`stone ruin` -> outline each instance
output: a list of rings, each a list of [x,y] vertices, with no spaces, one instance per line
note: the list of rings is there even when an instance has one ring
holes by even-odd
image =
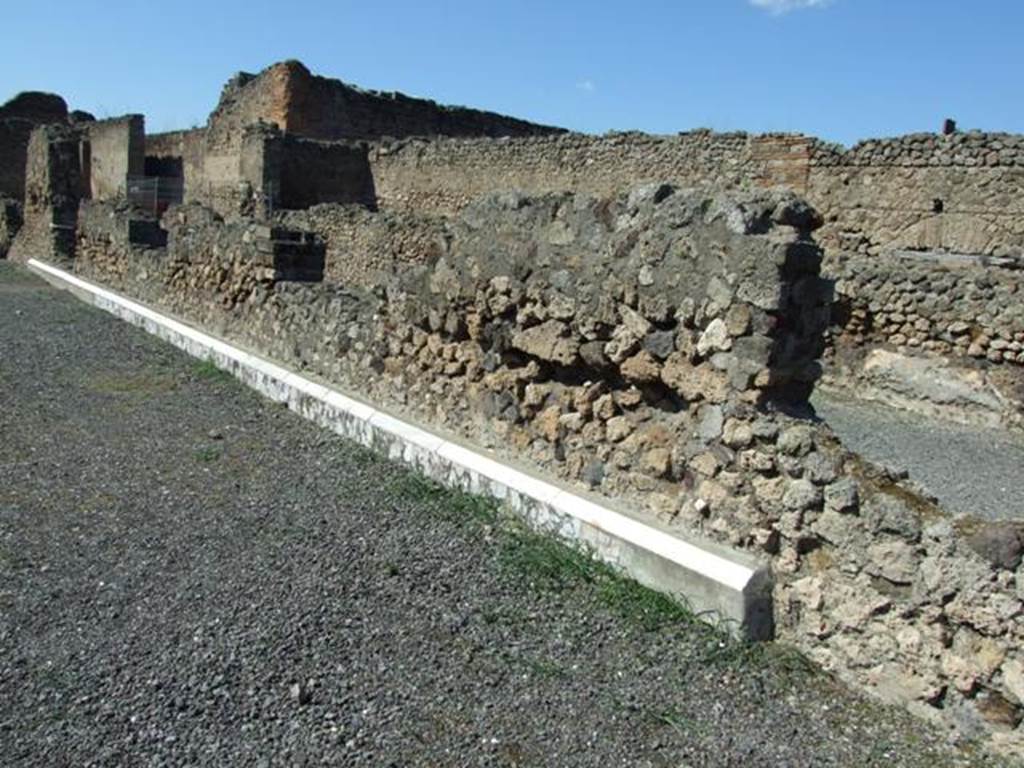
[[[1,209],[0,244],[13,238],[10,257],[46,259],[365,396],[374,402],[492,449],[509,460],[643,510],[684,532],[755,552],[773,565],[775,635],[860,688],[1011,751],[1024,749],[1024,524],[986,521],[941,508],[906,478],[850,452],[808,404],[813,386],[860,390],[895,406],[1019,430],[1024,412],[1024,304],[1019,300],[1024,250],[1024,136],[952,132],[864,142],[847,150],[799,135],[715,134],[585,136],[484,112],[352,88],[287,62],[230,81],[205,128],[146,136],[141,115],[86,123],[57,110],[40,118],[23,144],[0,146],[6,162],[22,157],[23,190]],[[921,366],[946,388],[940,393],[912,388]]]

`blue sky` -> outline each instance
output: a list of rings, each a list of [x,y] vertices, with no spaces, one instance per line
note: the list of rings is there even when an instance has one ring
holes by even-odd
[[[1017,0],[641,0],[614,2],[569,0],[447,1],[412,0],[273,2],[260,0],[196,1],[54,0],[47,3],[13,2],[4,15],[0,63],[0,100],[26,88],[60,92],[72,106],[103,116],[142,111],[150,130],[166,130],[204,123],[225,80],[238,70],[256,71],[281,58],[299,58],[314,71],[356,84],[488,109],[589,132],[633,129],[666,134],[703,126],[721,130],[798,131],[849,144],[861,138],[937,129],[945,116],[955,117],[961,127],[1024,132],[1024,2]]]

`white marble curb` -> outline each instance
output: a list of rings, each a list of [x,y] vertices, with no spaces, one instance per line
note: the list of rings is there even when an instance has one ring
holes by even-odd
[[[650,521],[609,508],[603,501],[591,500],[561,486],[533,476],[449,438],[445,438],[350,397],[332,387],[322,384],[53,266],[32,259],[27,266],[53,284],[195,356],[214,363],[254,389],[324,427],[411,466],[446,485],[503,500],[534,527],[579,544],[643,584],[682,600],[694,611],[728,627],[733,634],[752,639],[770,639],[773,632],[771,572],[752,556],[711,543],[686,540]]]

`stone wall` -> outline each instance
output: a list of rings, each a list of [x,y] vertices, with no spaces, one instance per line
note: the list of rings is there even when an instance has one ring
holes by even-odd
[[[39,125],[51,123],[67,124],[69,118],[66,104],[62,98],[54,94],[35,92],[24,92],[0,106],[0,197],[8,197],[21,202],[24,198],[25,188],[25,169],[29,141],[32,130]]]
[[[774,564],[777,634],[856,685],[970,734],[987,733],[1004,747],[1021,749],[1024,696],[1024,582],[1021,526],[959,518],[920,495],[913,486],[847,452],[827,426],[800,416],[821,348],[829,291],[818,275],[822,254],[809,235],[817,220],[803,203],[780,193],[688,194],[655,184],[609,200],[579,195],[498,195],[476,203],[450,224],[447,247],[439,258],[399,270],[368,290],[335,282],[297,284],[269,270],[251,243],[259,225],[224,222],[196,207],[172,209],[163,219],[170,236],[167,249],[114,250],[113,266],[104,247],[80,246],[75,271],[178,314],[298,368],[323,376],[383,406],[494,449],[499,455],[611,497],[689,532],[760,553]],[[83,238],[89,239],[90,217],[83,217]]]
[[[443,219],[400,211],[374,212],[361,205],[322,204],[302,210],[278,211],[273,220],[283,225],[316,233],[326,242],[325,280],[343,286],[367,288],[384,283],[400,270],[432,263],[446,252],[449,233],[447,222]]]
[[[204,129],[149,135],[145,137],[145,174],[180,179],[183,186],[183,202],[206,204],[225,216],[264,214],[279,208],[300,209],[320,203],[357,203],[374,208],[376,200],[365,144],[350,142],[323,142],[286,134],[266,123],[252,123],[234,132],[211,132]]]
[[[534,194],[572,190],[597,195],[610,195],[636,185],[667,180],[681,186],[715,185],[721,187],[737,187],[759,183],[769,186],[769,157],[755,157],[750,148],[755,139],[747,134],[717,134],[705,130],[676,136],[656,136],[628,133],[597,137],[579,134],[499,140],[479,139],[459,139],[387,141],[371,145],[370,160],[379,203],[382,208],[411,210],[422,213],[455,214],[476,198],[497,191],[518,190]]]
[[[203,128],[145,135],[145,176],[163,176],[183,179],[186,192],[200,187],[202,180],[202,146],[204,134]]]
[[[922,411],[961,422],[1020,427],[1024,424],[1024,271],[982,264],[983,260],[904,253],[882,257],[843,253],[829,262],[828,271],[836,280],[837,303],[834,307],[827,384],[911,410]]]
[[[370,156],[380,206],[451,214],[477,197],[495,191],[516,189],[532,193],[573,190],[606,195],[634,184],[663,179],[685,186],[712,184],[719,187],[784,186],[803,195],[822,213],[826,223],[819,237],[827,251],[851,251],[874,255],[896,249],[930,250],[1003,256],[1024,256],[1024,137],[1002,134],[917,135],[865,142],[847,150],[805,136],[726,134],[699,131],[673,136],[622,134],[600,137],[572,135],[504,140],[412,140],[375,143]]]
[[[88,123],[84,128],[88,146],[87,158],[83,172],[88,179],[90,196],[95,199],[114,199],[125,196],[127,176],[144,176],[146,155],[144,121],[143,115],[129,115],[121,117]]]
[[[921,134],[863,142],[847,150],[817,142],[812,147],[806,196],[822,213],[826,221],[820,237],[826,249],[875,255],[895,250],[927,250],[1024,258],[1024,135],[961,133],[949,135]]]
[[[376,207],[376,197],[365,144],[317,141],[280,133],[269,139],[276,167],[273,172],[276,176],[275,208],[300,209],[323,203],[356,203],[371,207]]]
[[[31,135],[27,155],[25,195],[23,225],[14,240],[9,254],[11,258],[23,261],[33,258],[51,259],[59,262],[73,257],[78,204],[83,192],[83,180],[81,169],[82,138],[80,130],[60,125],[45,125],[34,129]]]
[[[241,73],[225,85],[219,104],[210,117],[209,128],[213,133],[231,133],[257,121],[275,124],[285,132],[320,140],[367,139],[388,136],[514,136],[552,134],[563,130],[484,111],[439,105],[432,101],[413,98],[397,93],[384,93],[360,89],[335,80],[312,75],[299,61],[285,61],[267,68],[257,75]]]

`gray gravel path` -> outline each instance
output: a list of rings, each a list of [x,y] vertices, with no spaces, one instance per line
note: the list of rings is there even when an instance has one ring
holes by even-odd
[[[0,764],[7,766],[883,766],[997,765],[945,745],[944,736],[898,712],[869,704],[787,654],[725,643],[711,630],[680,620],[649,594],[608,579],[565,553],[488,522],[487,505],[431,489],[402,469],[316,428],[138,331],[0,263],[0,737]]]
[[[938,498],[943,507],[954,513],[969,514],[992,519],[1024,520],[1024,438],[1000,430],[958,425],[891,408],[879,403],[855,400],[820,391],[815,393],[813,403],[819,416],[829,423],[849,448],[880,464],[908,472],[911,479]]]

